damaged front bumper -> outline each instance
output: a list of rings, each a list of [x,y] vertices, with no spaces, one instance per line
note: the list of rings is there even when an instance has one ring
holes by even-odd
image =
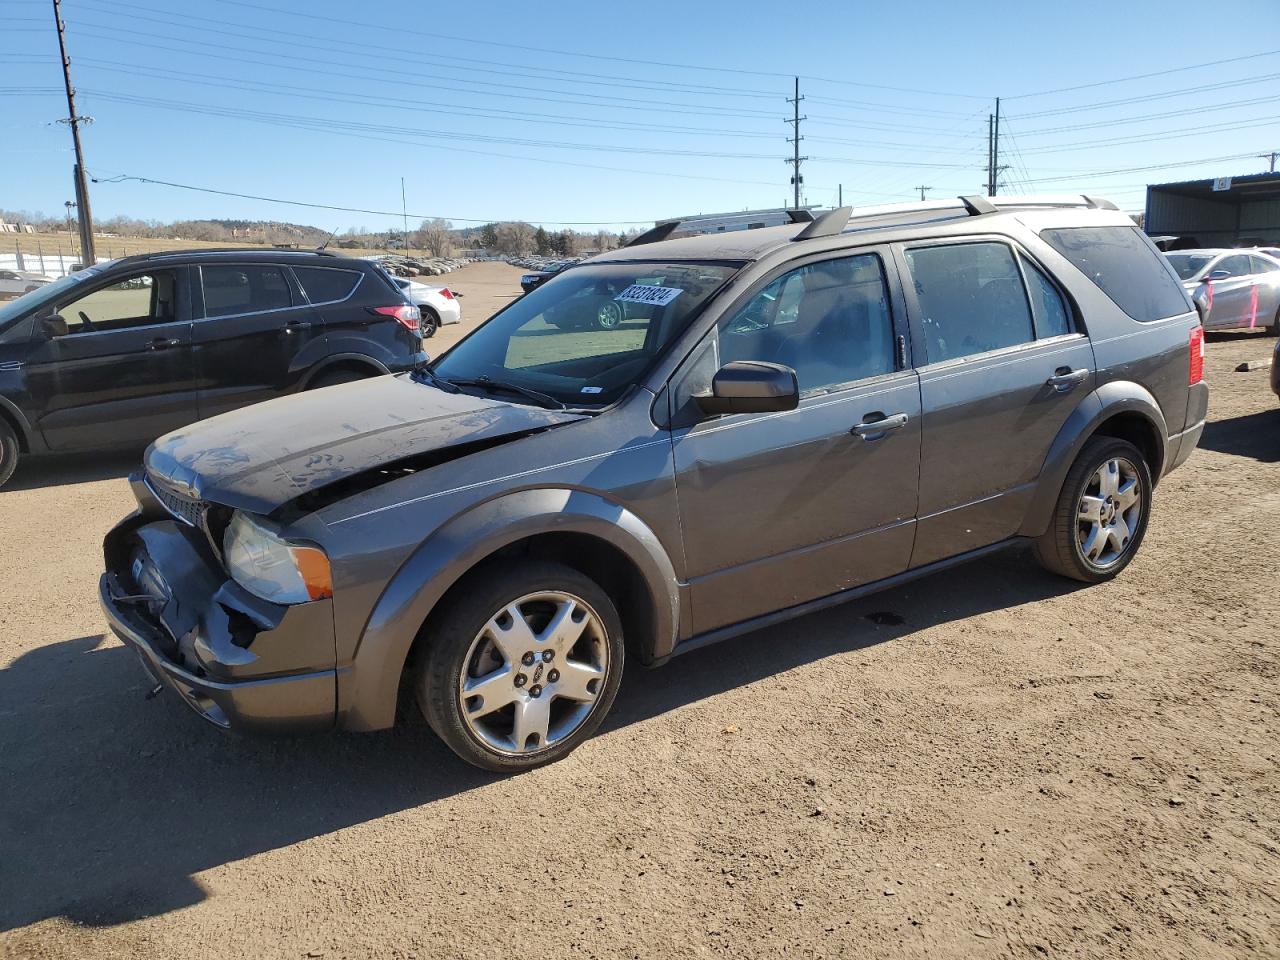
[[[291,606],[275,605],[255,597],[227,577],[202,532],[165,514],[158,504],[139,491],[140,511],[127,518],[109,533],[104,544],[106,571],[100,579],[100,602],[114,633],[137,652],[147,673],[158,684],[173,690],[200,716],[219,727],[258,732],[289,733],[328,729],[334,725],[337,699],[332,601],[327,599]]]

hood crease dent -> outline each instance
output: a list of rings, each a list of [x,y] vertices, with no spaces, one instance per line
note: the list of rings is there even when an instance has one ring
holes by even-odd
[[[161,437],[145,453],[147,472],[168,487],[226,506],[267,515],[294,501],[307,512],[401,476],[548,429],[585,419],[585,414],[539,408],[461,393],[452,394],[396,374],[275,399],[206,420]]]

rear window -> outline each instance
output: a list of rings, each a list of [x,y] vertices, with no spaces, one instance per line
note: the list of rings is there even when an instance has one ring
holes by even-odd
[[[358,272],[339,269],[304,267],[294,267],[294,273],[311,303],[324,303],[346,299],[353,291],[361,276]]]
[[[1041,237],[1085,274],[1131,318],[1145,323],[1190,312],[1193,308],[1184,291],[1166,264],[1136,227],[1081,227],[1043,230]]]

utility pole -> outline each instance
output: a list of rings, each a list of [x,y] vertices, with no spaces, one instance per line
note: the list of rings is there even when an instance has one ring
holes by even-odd
[[[991,196],[995,196],[998,191],[998,181],[1000,168],[999,161],[1000,98],[996,97],[995,104],[994,123],[991,152],[992,157],[991,172]]]
[[[72,228],[71,209],[76,206],[74,201],[68,200],[63,203],[66,209],[67,228],[72,251],[73,257],[78,256],[76,248],[76,241],[75,234]],[[65,274],[65,265],[59,265],[63,267]]]
[[[986,188],[987,196],[991,196],[993,192],[994,168],[992,152],[993,114],[988,114],[988,151],[987,174]]]
[[[70,74],[70,61],[66,51],[65,36],[65,25],[60,12],[60,0],[53,0],[53,7],[63,70],[69,115],[65,122],[69,124],[72,132],[75,157],[74,179],[81,248],[81,263],[88,267],[96,263],[92,219],[87,180],[78,124],[92,122],[92,118],[79,116],[76,111],[73,87]]]
[[[1277,157],[1280,156],[1280,151],[1274,151],[1268,154],[1259,155],[1261,158],[1269,160],[1269,172],[1273,173],[1275,172]]]
[[[843,207],[843,187],[842,183],[838,185],[838,201],[837,208]]]
[[[930,186],[921,185],[916,187],[920,192],[920,199],[922,202],[926,199],[925,192],[934,188]]]
[[[794,196],[794,207],[799,209],[801,202],[801,186],[804,178],[800,175],[800,164],[809,158],[800,156],[799,144],[803,137],[799,134],[801,121],[808,118],[800,115],[799,108],[800,102],[804,99],[799,93],[799,78],[795,77],[795,96],[787,100],[794,105],[793,118],[783,121],[793,125],[793,136],[787,141],[793,144],[793,157],[786,161],[794,166],[791,180]]]
[[[404,246],[407,250],[408,244],[407,210],[405,190],[405,182],[404,177],[401,177],[402,199],[403,232]]]

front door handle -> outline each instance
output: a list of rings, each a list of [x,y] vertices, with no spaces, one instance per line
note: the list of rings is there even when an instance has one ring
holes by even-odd
[[[312,322],[303,321],[288,324],[283,328],[285,333],[289,334],[310,329],[312,326]]]
[[[864,415],[863,421],[851,428],[851,434],[870,442],[880,439],[889,432],[900,428],[906,425],[909,419],[907,414],[899,413],[887,416],[878,411]]]
[[[1047,384],[1060,393],[1066,393],[1072,390],[1076,385],[1085,381],[1089,375],[1088,369],[1082,368],[1074,370],[1065,366],[1057,369],[1053,375],[1047,380]]]
[[[181,345],[183,341],[179,339],[156,338],[148,344],[148,349],[153,350],[162,350],[176,347]]]

